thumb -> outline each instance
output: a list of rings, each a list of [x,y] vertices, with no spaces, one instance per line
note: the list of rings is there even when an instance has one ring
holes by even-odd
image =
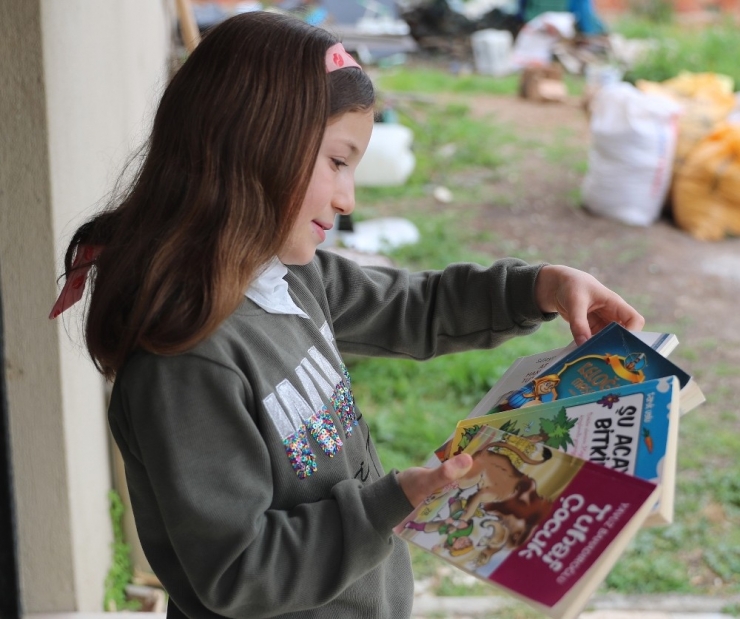
[[[446,461],[438,467],[432,469],[416,467],[401,471],[397,476],[400,485],[412,505],[417,506],[426,498],[447,485],[462,478],[470,469],[473,463],[471,455],[466,454],[460,454]]]
[[[463,477],[471,469],[473,462],[472,457],[468,454],[460,454],[449,459],[434,471],[439,477],[439,483],[438,487],[442,487]]]

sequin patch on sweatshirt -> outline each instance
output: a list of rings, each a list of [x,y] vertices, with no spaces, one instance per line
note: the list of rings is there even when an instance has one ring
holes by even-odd
[[[337,385],[331,399],[332,405],[340,421],[347,436],[351,436],[353,426],[358,424],[355,413],[354,399],[347,380],[346,379]],[[345,376],[348,376],[345,371]]]
[[[316,458],[309,445],[305,426],[303,426],[283,440],[287,454],[293,468],[300,479],[304,479],[310,476],[317,468]]]
[[[332,457],[340,450],[343,444],[333,419],[325,405],[321,410],[312,415],[306,422],[309,430],[314,439],[322,448],[325,454]]]

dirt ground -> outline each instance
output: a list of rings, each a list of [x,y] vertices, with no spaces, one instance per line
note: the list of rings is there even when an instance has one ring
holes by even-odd
[[[740,238],[708,243],[696,240],[665,217],[649,227],[634,227],[591,214],[579,204],[579,191],[590,141],[588,119],[578,98],[573,97],[564,103],[536,103],[514,97],[477,96],[464,98],[474,114],[488,117],[509,127],[524,139],[540,145],[504,166],[493,186],[491,204],[474,205],[481,228],[494,230],[497,236],[510,242],[509,251],[527,249],[548,262],[566,264],[589,271],[636,306],[647,319],[646,330],[676,332],[681,343],[674,354],[681,365],[698,379],[711,407],[734,411],[734,394],[740,390]],[[497,202],[495,195],[515,196],[504,204]]]

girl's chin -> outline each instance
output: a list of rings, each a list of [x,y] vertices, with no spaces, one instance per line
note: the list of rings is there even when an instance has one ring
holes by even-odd
[[[305,250],[300,252],[294,251],[279,253],[278,258],[284,265],[289,266],[291,265],[298,266],[309,264],[315,256],[316,248],[312,250]]]

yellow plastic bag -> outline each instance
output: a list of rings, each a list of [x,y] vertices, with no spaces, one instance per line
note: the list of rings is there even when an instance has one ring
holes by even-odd
[[[676,224],[700,240],[713,241],[720,240],[729,235],[740,236],[740,124],[723,123],[696,145],[680,169],[676,173],[673,186],[673,214]]]
[[[676,77],[660,83],[638,80],[637,87],[643,92],[662,95],[672,99],[683,105],[684,111],[678,122],[678,137],[674,165],[674,173],[677,173],[684,164],[696,144],[712,132],[719,123],[725,120],[736,105],[736,101],[733,91],[734,83],[731,77],[714,73],[698,73],[682,72]]]

